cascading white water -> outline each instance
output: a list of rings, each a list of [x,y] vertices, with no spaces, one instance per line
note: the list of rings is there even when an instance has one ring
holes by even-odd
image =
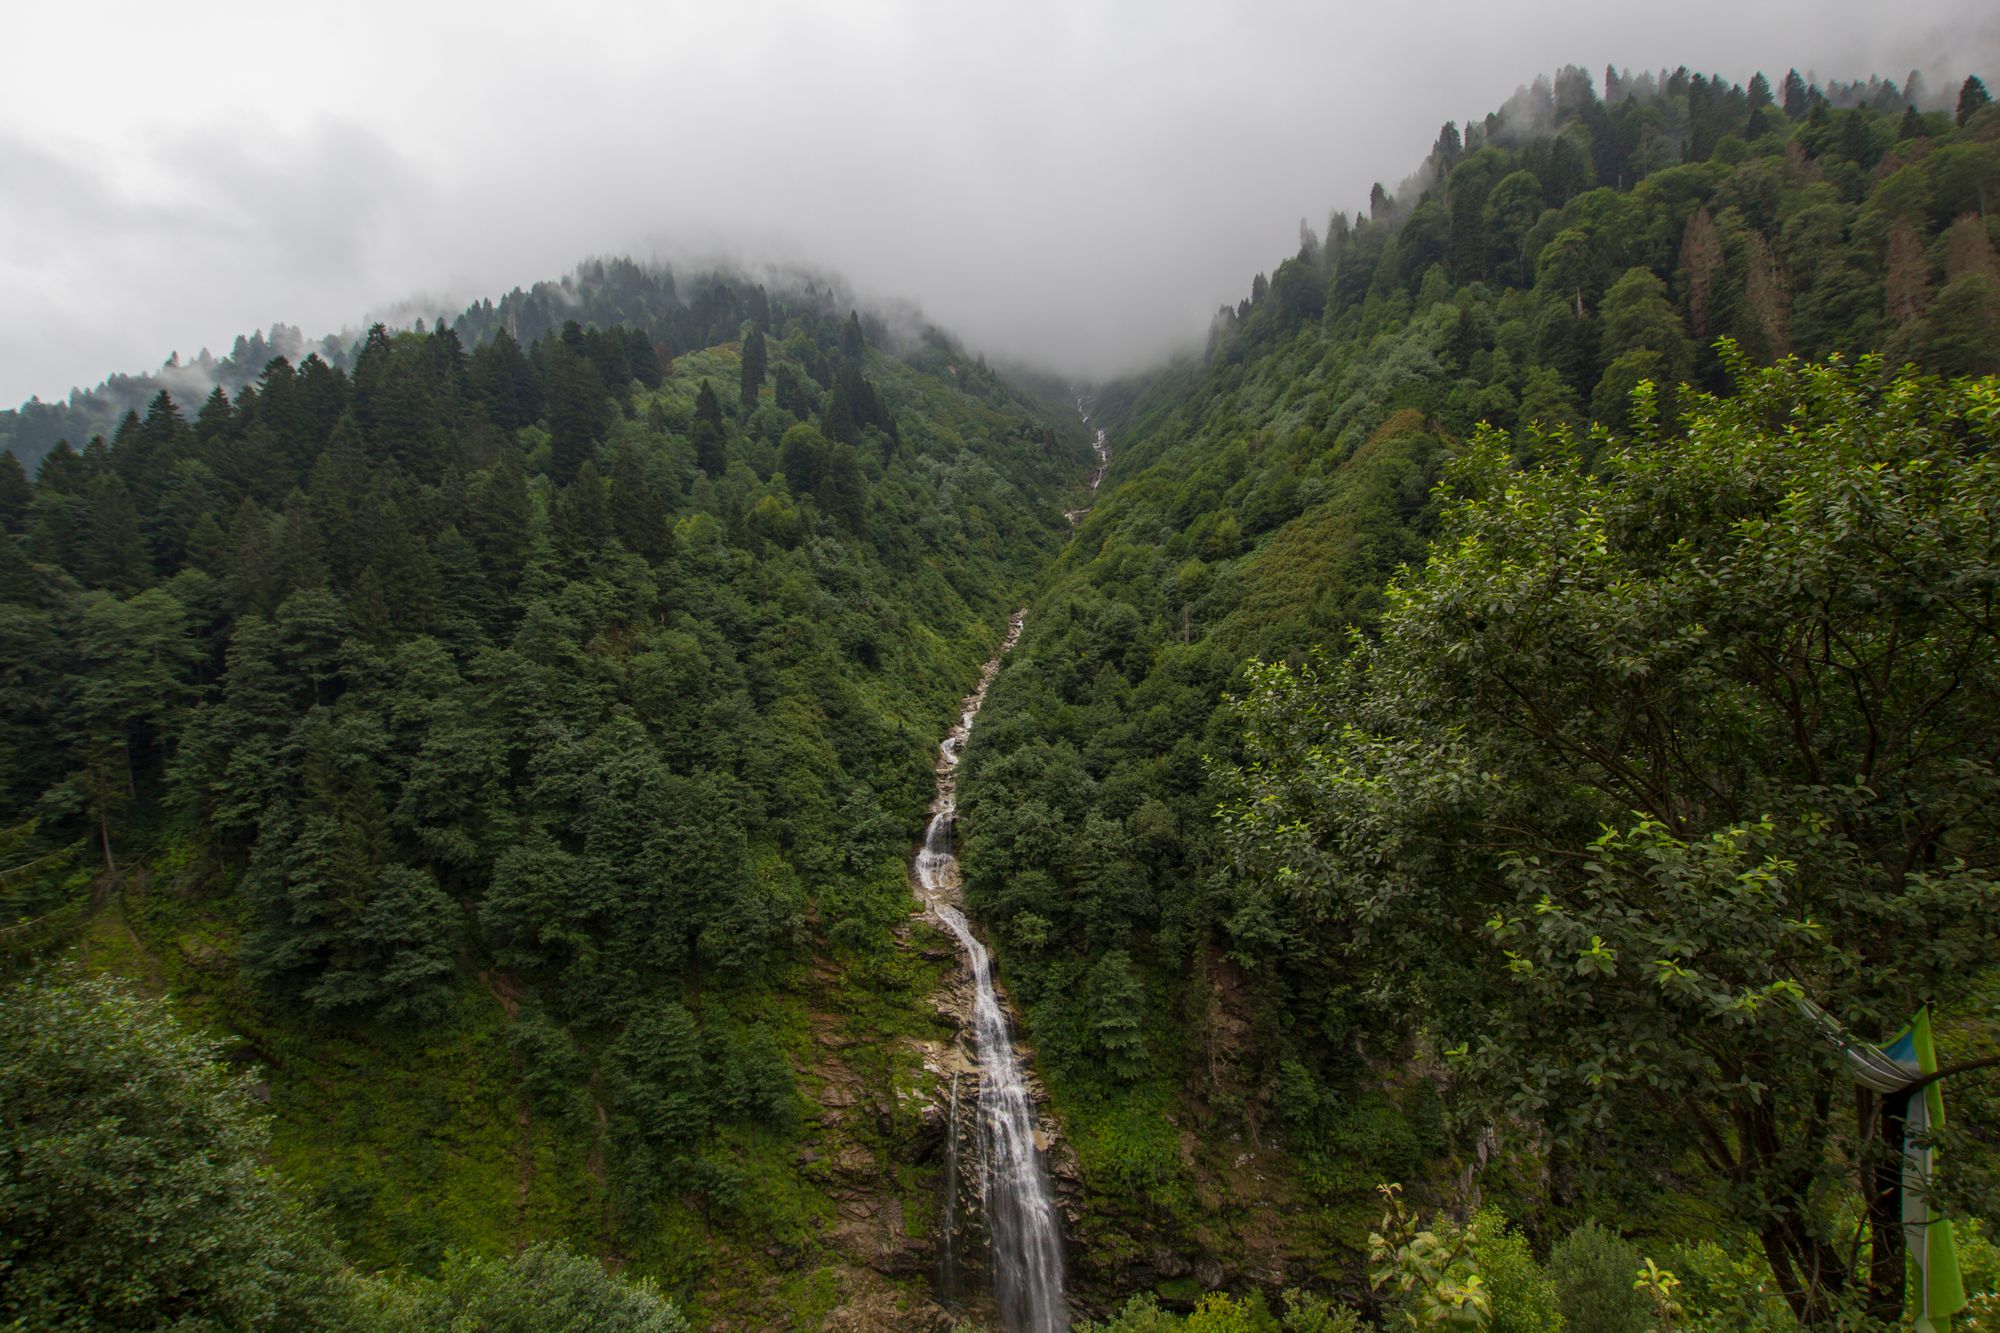
[[[959,1262],[954,1241],[958,1230],[958,1169],[959,1072],[954,1070],[951,1075],[946,1131],[945,1189],[943,1193],[943,1210],[939,1225],[940,1259],[938,1274],[938,1295],[948,1308],[955,1305],[959,1298]]]
[[[1015,1054],[1010,1025],[993,983],[990,956],[957,905],[958,867],[951,843],[955,806],[955,771],[960,751],[1000,662],[997,656],[984,670],[979,687],[966,701],[959,723],[940,745],[937,794],[925,838],[913,866],[919,890],[931,913],[956,936],[966,953],[974,990],[973,1033],[978,1080],[978,1145],[994,1293],[1002,1328],[1023,1333],[1060,1333],[1068,1328],[1060,1225],[1050,1179],[1036,1139],[1036,1109]],[[1002,654],[1018,639],[1023,615],[1014,616]]]
[[[1107,433],[1104,429],[1092,427],[1094,434],[1092,446],[1098,460],[1098,465],[1092,474],[1089,483],[1089,492],[1093,502],[1110,465],[1111,455]],[[1090,513],[1090,505],[1084,507],[1065,511],[1065,516],[1073,529]],[[1090,425],[1090,402],[1080,396],[1075,402],[1080,416],[1086,427]]]

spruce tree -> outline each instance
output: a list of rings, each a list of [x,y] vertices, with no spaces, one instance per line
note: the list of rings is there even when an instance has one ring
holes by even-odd
[[[857,453],[851,445],[836,443],[828,450],[826,470],[817,490],[817,499],[821,509],[850,532],[858,534],[864,530],[866,518],[867,484]]]
[[[532,366],[514,337],[503,327],[472,353],[467,374],[470,395],[489,419],[502,430],[511,432],[534,421],[540,414],[539,395]]]
[[[609,495],[595,464],[587,461],[557,501],[555,517],[556,536],[560,545],[579,554],[591,554],[613,535],[613,519]]]
[[[612,526],[616,536],[628,549],[656,564],[667,554],[671,540],[664,503],[645,478],[636,451],[629,441],[620,441],[611,477],[610,500]]]
[[[466,535],[473,543],[490,578],[502,593],[512,592],[525,566],[533,508],[518,454],[511,448],[503,448],[499,459],[477,488],[467,518]]]
[[[1794,121],[1802,120],[1811,109],[1809,94],[1805,83],[1795,68],[1788,71],[1781,88],[1783,110],[1788,118]]]
[[[551,449],[550,475],[560,484],[568,484],[595,452],[596,446],[608,428],[614,409],[604,382],[596,366],[560,341],[550,346],[551,368],[548,378],[547,407]]]
[[[753,327],[743,344],[740,386],[740,411],[747,417],[755,408],[767,369],[767,355],[766,340],[761,330]]]
[[[1992,98],[1982,80],[1976,76],[1968,76],[1961,88],[1956,108],[1956,124],[1962,128],[1983,108],[1991,103]]]
[[[83,537],[74,560],[76,571],[88,584],[122,593],[133,593],[146,586],[151,577],[150,560],[136,507],[124,482],[114,474],[98,477],[89,488]]]
[[[698,467],[711,478],[721,476],[727,467],[726,442],[720,402],[710,382],[704,378],[697,395],[693,433]]]
[[[232,406],[229,397],[219,384],[211,391],[197,415],[195,430],[198,439],[206,444],[229,433],[233,425]]]
[[[1106,953],[1091,970],[1085,985],[1088,1011],[1093,1014],[1091,1037],[1093,1053],[1116,1078],[1129,1081],[1144,1075],[1147,1056],[1143,1033],[1144,994],[1128,953],[1121,948]]]
[[[33,489],[17,457],[11,449],[0,450],[0,532],[21,533],[24,529],[25,522],[33,497]]]

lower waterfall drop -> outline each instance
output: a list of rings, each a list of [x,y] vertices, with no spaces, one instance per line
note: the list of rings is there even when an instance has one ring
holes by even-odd
[[[951,1075],[946,1131],[945,1190],[939,1228],[940,1258],[937,1280],[938,1297],[949,1309],[959,1301],[959,1262],[954,1239],[959,1224],[957,1183],[959,1167],[957,1133],[959,1114],[959,1073],[955,1069]]]
[[[993,984],[990,953],[974,934],[957,902],[960,878],[951,840],[955,809],[955,771],[962,747],[999,665],[998,655],[984,668],[978,689],[967,698],[958,724],[941,744],[932,817],[912,867],[923,900],[933,916],[955,936],[965,952],[973,988],[973,1037],[977,1074],[977,1152],[991,1258],[992,1285],[1001,1327],[1013,1333],[1063,1333],[1069,1326],[1060,1222],[1049,1175],[1036,1139],[1036,1109],[1015,1053],[1010,1025]],[[957,1223],[953,1204],[947,1203],[943,1246],[946,1268],[953,1268],[952,1235]],[[956,1115],[948,1127],[948,1192],[956,1189]],[[1018,640],[1023,616],[1017,612],[1001,649],[1002,656]],[[943,1273],[940,1295],[955,1300],[956,1274]]]

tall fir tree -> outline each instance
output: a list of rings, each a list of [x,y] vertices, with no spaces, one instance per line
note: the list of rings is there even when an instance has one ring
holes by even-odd
[[[710,382],[704,378],[698,390],[694,413],[693,436],[698,466],[710,478],[720,477],[727,467],[726,438],[721,405]]]
[[[746,417],[754,411],[767,369],[767,353],[766,340],[761,328],[753,327],[743,342],[740,383],[740,413]]]
[[[1811,109],[1811,102],[1805,82],[1795,68],[1788,71],[1781,85],[1782,106],[1786,116],[1795,122],[1803,119]]]
[[[1961,87],[1956,108],[1956,124],[1962,128],[1981,110],[1991,103],[1991,95],[1983,82],[1978,76],[1968,76]]]
[[[24,530],[24,523],[33,499],[33,489],[17,457],[11,449],[0,450],[0,532],[19,534]]]

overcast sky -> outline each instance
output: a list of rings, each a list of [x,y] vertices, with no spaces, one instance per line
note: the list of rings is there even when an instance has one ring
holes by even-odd
[[[588,255],[718,252],[834,268],[864,292],[911,302],[982,350],[1088,375],[1127,369],[1203,335],[1208,315],[1296,246],[1298,219],[1363,206],[1372,181],[1397,182],[1422,158],[1442,121],[1483,116],[1534,75],[1563,65],[1688,66],[1738,79],[1795,65],[1828,78],[2000,72],[2000,7],[1987,0],[1546,0],[1542,3],[996,0],[705,0],[701,3],[539,3],[63,3],[7,3],[0,27],[9,72],[0,82],[0,404],[146,368],[280,320],[320,335],[415,295],[445,308],[564,273]]]

